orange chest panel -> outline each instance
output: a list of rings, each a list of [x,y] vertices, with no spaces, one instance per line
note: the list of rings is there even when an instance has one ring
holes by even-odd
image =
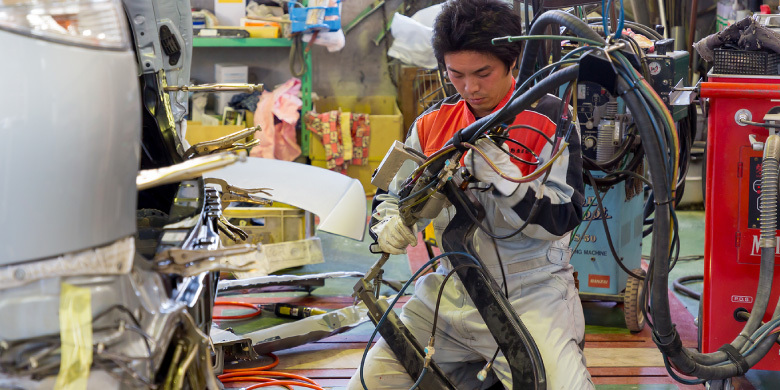
[[[428,156],[439,150],[451,139],[455,132],[475,122],[475,119],[462,100],[454,104],[444,105],[438,110],[429,113],[419,118],[417,122],[417,130],[423,153]],[[550,118],[537,112],[526,110],[517,115],[511,126],[508,135],[517,143],[507,142],[510,152],[521,159],[530,162],[536,162],[534,154],[539,155],[544,147],[548,142],[536,132],[522,127],[512,128],[512,126],[530,126],[540,130],[550,138],[554,138],[556,127]],[[527,164],[513,159],[513,161],[520,169],[524,176],[533,171],[536,166]]]

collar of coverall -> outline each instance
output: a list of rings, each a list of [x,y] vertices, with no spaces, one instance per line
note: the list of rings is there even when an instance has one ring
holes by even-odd
[[[515,89],[516,81],[512,77],[511,86],[507,93],[504,97],[498,104],[491,112],[491,114],[497,111],[505,105],[507,104],[511,96]],[[481,117],[477,118],[473,113],[470,107],[468,107],[468,104],[462,96],[461,96],[460,100],[465,104],[466,104],[468,108],[467,113],[470,123],[482,118]]]

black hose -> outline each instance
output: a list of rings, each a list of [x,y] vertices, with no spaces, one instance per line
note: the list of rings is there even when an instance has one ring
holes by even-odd
[[[681,373],[705,379],[716,380],[724,379],[743,374],[744,370],[740,365],[725,359],[726,354],[722,352],[704,355],[683,347],[682,343],[671,319],[667,289],[669,270],[667,266],[652,267],[653,288],[651,292],[652,309],[651,313],[654,324],[654,340],[662,352]],[[674,199],[669,199],[670,186],[677,183],[667,183],[666,174],[652,174],[652,179],[656,204],[653,230],[656,234],[652,236],[651,257],[668,256],[671,203]],[[651,167],[663,168],[665,157],[659,147],[659,141],[652,133],[648,113],[640,109],[636,110],[632,109],[645,145],[646,156]],[[753,353],[743,358],[749,367],[755,365],[769,350],[777,339],[777,335],[772,335],[759,342]],[[623,96],[629,108],[642,107],[639,99],[634,93],[624,93]],[[774,248],[762,247],[762,265],[766,259],[769,264],[774,264]],[[717,362],[718,366],[701,365],[697,360],[718,360],[722,354],[724,359]],[[620,78],[618,82],[620,92],[629,92],[630,89],[626,81]],[[780,301],[773,314],[780,314]],[[759,287],[769,290],[768,285]],[[756,315],[759,322],[762,316]]]
[[[625,174],[620,174],[613,177],[607,178],[594,178],[596,183],[600,186],[612,186],[627,179],[630,176]],[[644,153],[644,149],[639,149],[633,156],[631,161],[627,165],[625,171],[635,171],[640,165],[643,161]],[[587,159],[587,157],[583,155],[583,160]],[[584,168],[583,172],[587,171]],[[605,171],[607,173],[611,172]]]
[[[589,181],[589,183],[593,189],[595,197],[597,201],[598,208],[604,228],[604,230],[609,248],[617,265],[627,274],[632,277],[639,280],[645,280],[643,276],[635,274],[624,265],[615,248],[612,240],[607,221],[606,212],[603,206],[600,193],[593,177],[588,170],[584,170],[583,173]]]
[[[559,25],[569,28],[575,36],[594,40],[600,42],[606,42],[603,38],[595,32],[584,22],[578,18],[568,13],[558,10],[544,12],[533,24],[528,35],[539,35],[543,34],[546,28],[551,25]],[[517,86],[534,74],[534,68],[542,42],[538,40],[529,40],[524,49],[517,79]]]
[[[502,109],[492,114],[478,120],[464,128],[460,132],[460,136],[462,140],[468,140],[473,139],[477,132],[483,128],[488,129],[496,124],[510,121],[521,112],[531,107],[531,105],[550,92],[557,90],[557,88],[566,83],[577,79],[579,72],[579,65],[573,65],[557,71],[556,71],[532,87],[520,96],[509,103]],[[447,146],[454,144],[454,140],[452,139],[447,142]]]
[[[691,282],[696,282],[703,281],[705,275],[690,275],[688,276],[680,277],[673,282],[673,286],[674,290],[681,294],[697,300],[701,300],[701,294],[685,286],[684,283]]]
[[[651,39],[658,40],[663,39],[663,36],[653,29],[647,26],[643,25],[639,23],[633,22],[626,20],[624,22],[624,26],[629,27],[634,30]],[[588,23],[599,23],[598,27],[601,27],[600,22],[601,24],[602,18],[597,16],[595,17],[588,17],[587,19]]]

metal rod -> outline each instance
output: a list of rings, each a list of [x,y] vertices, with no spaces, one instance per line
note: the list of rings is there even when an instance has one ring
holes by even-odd
[[[696,26],[697,20],[698,4],[698,0],[691,0],[691,5],[689,23],[689,28],[686,41],[686,50],[691,48],[695,38]],[[691,61],[693,60],[693,55],[690,55]]]
[[[343,32],[346,36],[355,26],[361,22],[367,17],[379,9],[384,6],[385,2],[384,0],[377,0],[372,3],[357,16],[348,24],[343,28]]]
[[[766,99],[780,99],[780,84],[762,84],[746,83],[724,82],[702,82],[700,96],[707,98],[715,97],[724,98]]]

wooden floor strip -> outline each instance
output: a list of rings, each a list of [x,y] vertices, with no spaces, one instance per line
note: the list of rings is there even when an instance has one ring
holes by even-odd
[[[601,377],[597,378],[593,378],[593,383],[598,386],[601,385],[659,385],[663,384],[670,385],[675,385],[677,389],[694,390],[702,390],[705,388],[700,385],[685,385],[677,383],[674,379],[667,377]],[[638,389],[640,387],[634,387],[634,389]]]

